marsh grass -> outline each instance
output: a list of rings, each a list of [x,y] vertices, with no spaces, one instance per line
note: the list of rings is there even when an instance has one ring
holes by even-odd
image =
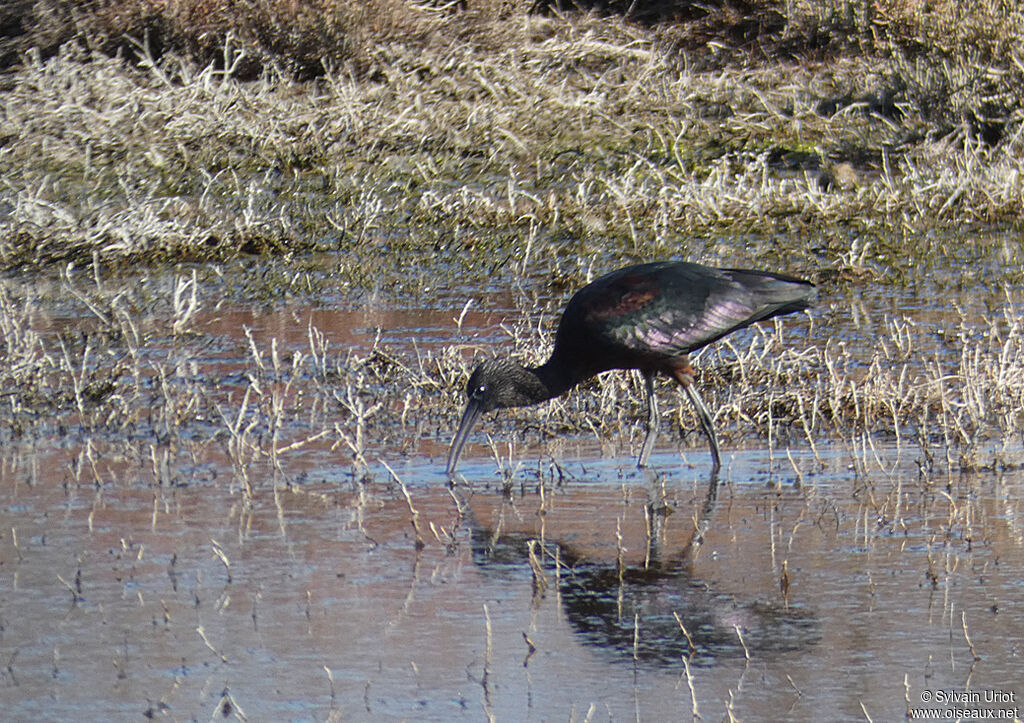
[[[956,270],[960,283],[1005,284],[1021,280],[1020,209],[1024,203],[1019,100],[1019,10],[988,2],[971,14],[957,3],[789,3],[770,39],[775,57],[667,25],[578,13],[529,14],[524,7],[480,3],[471,10],[379,0],[380,29],[349,4],[321,3],[332,14],[317,28],[311,15],[288,15],[286,3],[170,3],[143,18],[141,4],[102,3],[74,19],[63,43],[25,48],[3,78],[0,153],[0,267],[48,272],[83,317],[69,329],[47,334],[38,322],[46,302],[16,283],[0,285],[4,350],[1,428],[12,438],[43,425],[86,438],[89,462],[127,431],[145,441],[135,450],[159,483],[173,479],[176,457],[202,458],[216,444],[232,463],[233,481],[251,499],[268,475],[276,490],[296,479],[288,460],[323,445],[348,457],[357,480],[383,451],[444,437],[456,424],[463,380],[486,348],[336,350],[312,327],[307,350],[244,343],[242,380],[209,371],[195,318],[210,295],[194,272],[181,272],[160,289],[126,289],[108,277],[140,263],[223,260],[244,254],[282,257],[266,293],[318,295],[302,268],[312,249],[331,253],[330,283],[355,291],[402,278],[406,294],[428,293],[431,273],[494,275],[500,280],[545,277],[552,294],[575,288],[614,262],[670,256],[757,262],[812,276],[829,292],[855,294],[872,282],[896,288]],[[701,383],[729,445],[755,435],[776,452],[788,444],[845,444],[868,469],[881,442],[914,451],[924,475],[1020,464],[1022,329],[1013,302],[979,322],[953,324],[939,354],[931,330],[893,318],[868,350],[815,336],[797,347],[770,326],[700,355]],[[609,374],[538,410],[517,410],[494,423],[493,455],[504,470],[522,470],[522,429],[530,446],[568,433],[637,446],[640,390],[629,374]],[[535,297],[517,299],[521,320],[507,327],[507,345],[518,358],[537,363],[547,354],[553,307],[538,321]],[[664,418],[689,446],[703,446],[681,401],[665,407]],[[125,7],[141,32],[115,37],[110,20]],[[1000,244],[974,236],[983,224],[1006,228]],[[792,46],[800,32],[823,39],[819,48]],[[938,30],[959,18],[949,37]]]
[[[39,299],[11,284],[0,289],[0,323],[5,351],[2,427],[5,439],[55,435],[73,439],[84,450],[79,474],[100,484],[115,459],[136,459],[141,477],[159,485],[181,482],[180,466],[220,460],[230,463],[233,483],[250,502],[265,488],[285,489],[305,478],[308,464],[294,464],[309,454],[343,460],[353,482],[374,478],[377,460],[447,443],[463,405],[463,384],[475,363],[495,346],[390,347],[378,341],[361,350],[332,347],[319,329],[309,326],[306,347],[283,347],[276,338],[260,342],[247,330],[235,340],[237,362],[229,365],[205,351],[212,340],[194,325],[201,312],[196,275],[183,274],[143,293],[107,285],[98,275],[65,277],[62,284],[83,310],[77,329],[38,331]],[[1023,464],[1021,439],[1024,378],[1024,319],[1010,298],[999,315],[981,318],[961,314],[937,341],[934,327],[907,319],[889,320],[871,348],[824,338],[800,321],[756,327],[698,354],[701,387],[726,447],[740,448],[753,438],[767,444],[781,470],[792,464],[791,449],[809,449],[823,468],[822,447],[845,448],[863,478],[912,458],[925,479],[945,479],[962,472],[1015,468]],[[610,372],[541,407],[510,411],[487,421],[492,453],[507,482],[524,474],[562,474],[532,459],[551,456],[546,447],[560,438],[594,438],[626,458],[636,453],[642,434],[643,403],[640,381],[632,373]],[[675,385],[661,381],[663,443],[703,452],[706,443]],[[524,317],[504,328],[507,352],[528,363],[540,362],[550,351],[549,317]]]
[[[355,5],[326,2],[300,9],[268,2],[168,4],[142,13],[143,3],[101,3],[75,16],[77,38],[48,54],[28,48],[5,79],[0,152],[0,264],[7,269],[88,262],[95,252],[107,263],[224,259],[243,253],[280,254],[319,248],[341,249],[356,256],[344,271],[358,284],[377,259],[393,266],[407,253],[446,252],[477,268],[497,260],[628,258],[702,252],[705,238],[782,234],[791,264],[836,273],[852,237],[875,243],[874,264],[902,269],[946,250],[927,230],[995,223],[1017,228],[1022,196],[1021,150],[1016,37],[999,29],[1016,27],[1020,12],[986,5],[974,14],[948,3],[931,13],[883,3],[869,18],[858,15],[860,4],[788,3],[778,42],[811,26],[855,39],[859,49],[806,63],[791,55],[754,62],[750,50],[714,55],[707,37],[698,49],[665,26],[576,13],[532,16],[522,7],[483,3],[464,13],[390,0],[377,0],[378,21],[352,17]],[[359,46],[359,60],[329,62],[315,80],[300,81],[288,68],[289,42],[325,53]],[[121,28],[139,27],[121,57],[107,57],[89,37],[113,37],[115,16]],[[955,15],[957,32],[978,51],[960,56],[938,30]],[[153,24],[195,34],[189,43],[166,30],[162,48],[143,40]],[[290,30],[289,22],[327,33],[336,43]],[[259,73],[241,73],[246,60],[259,57]]]

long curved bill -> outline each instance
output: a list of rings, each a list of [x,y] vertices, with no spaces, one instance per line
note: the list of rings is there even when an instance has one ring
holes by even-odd
[[[466,441],[476,422],[482,413],[482,406],[478,400],[470,399],[463,415],[457,431],[452,441],[448,457],[446,472],[449,476],[454,474],[461,453]]]

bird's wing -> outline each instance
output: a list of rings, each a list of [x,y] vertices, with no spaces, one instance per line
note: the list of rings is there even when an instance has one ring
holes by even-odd
[[[691,352],[737,329],[772,316],[805,308],[814,286],[790,277],[758,272],[713,269],[692,264],[666,263],[635,267],[603,278],[578,305],[584,323],[595,340],[615,348],[620,354],[659,358],[674,357]]]
[[[610,330],[615,341],[635,351],[666,357],[679,356],[695,350],[746,324],[756,310],[744,294],[728,295],[709,290],[707,295],[673,299],[667,293],[660,297],[653,297],[646,307],[624,317],[625,324]]]

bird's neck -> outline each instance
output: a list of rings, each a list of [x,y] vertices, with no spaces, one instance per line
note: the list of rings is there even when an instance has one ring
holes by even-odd
[[[574,373],[572,367],[563,363],[555,353],[545,364],[535,367],[527,367],[510,360],[503,364],[503,370],[499,378],[494,382],[495,407],[502,408],[533,405],[561,395],[580,381],[583,377]]]
[[[552,356],[546,363],[538,367],[530,368],[524,370],[535,379],[544,393],[537,401],[544,401],[561,395],[577,384],[580,380],[564,365],[560,363],[556,357]]]
[[[515,407],[533,405],[558,396],[567,389],[557,377],[552,374],[547,364],[539,367],[527,367],[517,364],[508,370],[502,384],[502,388],[497,406],[502,407]]]

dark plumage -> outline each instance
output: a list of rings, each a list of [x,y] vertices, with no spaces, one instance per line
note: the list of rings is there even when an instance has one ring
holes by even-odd
[[[734,269],[718,269],[685,262],[657,262],[621,268],[597,279],[576,293],[569,301],[557,328],[554,352],[545,364],[531,369],[505,358],[484,361],[473,371],[467,386],[468,404],[450,449],[446,471],[452,475],[471,429],[480,415],[494,409],[534,404],[560,395],[580,382],[610,369],[638,369],[644,377],[648,408],[648,428],[638,464],[645,467],[656,438],[658,415],[652,377],[660,371],[677,380],[689,397],[709,441],[716,473],[720,466],[719,448],[711,416],[694,387],[695,374],[687,355],[733,331],[768,318],[808,309],[815,285],[797,278],[768,272]]]

